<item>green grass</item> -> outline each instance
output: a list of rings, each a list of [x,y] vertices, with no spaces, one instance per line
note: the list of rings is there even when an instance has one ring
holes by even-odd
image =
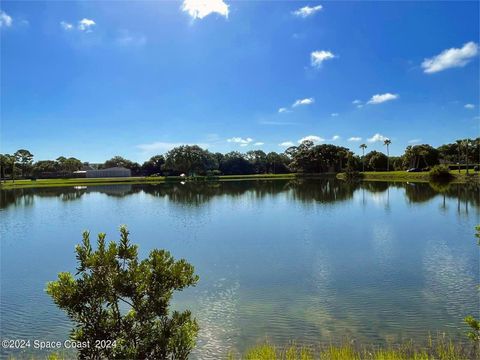
[[[370,181],[379,181],[418,182],[429,182],[429,172],[409,172],[405,171],[373,172],[363,172],[363,180]],[[466,170],[461,170],[460,174],[456,171],[450,171],[453,177],[453,182],[462,183],[473,180],[479,181],[479,177],[478,173],[474,173],[471,169],[469,177],[466,174]],[[344,174],[342,173],[336,177],[344,178]]]
[[[34,181],[30,180],[17,180],[13,181],[9,180],[0,184],[0,188],[4,189],[21,188],[51,187],[74,186],[102,185],[121,184],[156,184],[168,181],[182,181],[187,179],[179,176],[170,176],[168,177],[128,177],[106,178],[79,178],[57,179],[38,179]],[[286,179],[296,178],[297,174],[289,173],[291,174],[266,174],[244,175],[228,175],[213,177],[210,178],[201,176],[188,179],[200,181],[209,180],[227,181],[250,180]]]
[[[128,177],[106,178],[78,178],[56,179],[20,180],[9,180],[1,183],[0,188],[4,189],[25,188],[54,187],[75,186],[101,185],[124,184],[157,184],[169,181],[180,181],[187,180],[183,177],[173,176],[167,177]],[[422,172],[391,171],[389,172],[364,172],[363,180],[372,181],[423,182],[429,182],[429,172]],[[199,176],[188,180],[207,181],[211,180],[216,181],[262,180],[283,179],[292,179],[298,177],[314,177],[331,176],[335,174],[303,174],[290,173],[286,174],[265,174],[243,175],[225,175],[213,177],[207,177]],[[456,171],[451,171],[454,182],[478,181],[479,177],[478,173],[474,174],[472,170],[469,177],[466,174],[466,170],[461,170],[460,174]],[[341,173],[336,176],[341,179],[344,178],[344,174]]]
[[[430,336],[424,346],[416,346],[412,341],[399,345],[373,346],[356,345],[355,343],[349,342],[339,345],[328,345],[320,346],[315,348],[293,344],[286,347],[278,347],[268,343],[258,345],[247,350],[244,354],[237,356],[232,353],[228,354],[227,359],[232,360],[242,359],[247,360],[311,360],[315,359],[342,360],[359,360],[363,359],[376,360],[402,360],[406,359],[423,360],[458,360],[478,358],[479,354],[478,344],[468,343],[455,343],[439,334],[434,340]]]

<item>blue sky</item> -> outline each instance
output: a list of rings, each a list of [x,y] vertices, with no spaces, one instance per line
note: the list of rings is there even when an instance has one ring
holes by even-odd
[[[364,141],[370,149],[383,150],[383,138],[392,139],[391,154],[401,154],[408,144],[429,143],[435,146],[461,138],[479,136],[479,2],[298,2],[203,0],[166,2],[153,1],[47,2],[3,1],[0,16],[1,50],[1,153],[11,153],[20,148],[32,150],[36,160],[56,158],[61,155],[77,157],[84,161],[99,162],[118,154],[139,162],[179,144],[196,144],[221,152],[257,149],[280,151],[304,138],[346,146],[359,153],[358,145]]]

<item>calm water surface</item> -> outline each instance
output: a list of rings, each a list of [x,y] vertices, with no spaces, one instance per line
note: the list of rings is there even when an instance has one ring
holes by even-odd
[[[445,332],[457,339],[464,339],[463,316],[478,312],[479,256],[473,229],[480,220],[479,185],[452,185],[447,188],[434,188],[428,184],[390,184],[377,182],[351,185],[332,179],[283,181],[250,181],[198,184],[130,185],[29,189],[0,192],[1,281],[0,308],[0,334],[2,338],[66,340],[71,325],[62,311],[56,308],[44,290],[46,282],[55,279],[59,271],[75,271],[74,245],[80,242],[82,230],[89,229],[91,233],[106,232],[108,238],[117,240],[119,224],[128,224],[132,241],[139,244],[142,258],[153,248],[165,248],[194,264],[200,279],[198,286],[175,295],[174,308],[191,308],[202,328],[193,358],[222,358],[229,350],[240,351],[266,339],[276,344],[284,344],[291,340],[310,344],[340,341],[346,337],[369,343],[400,342],[409,339],[422,341],[429,332]]]

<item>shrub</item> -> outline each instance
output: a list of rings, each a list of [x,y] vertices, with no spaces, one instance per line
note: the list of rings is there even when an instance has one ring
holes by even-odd
[[[130,244],[128,229],[123,225],[120,229],[121,237],[119,243],[113,242],[106,244],[104,233],[98,235],[97,250],[93,250],[89,238],[89,232],[84,232],[82,244],[75,247],[78,264],[76,276],[68,272],[59,273],[58,280],[48,283],[46,291],[60,308],[65,310],[76,326],[71,333],[71,339],[84,343],[89,342],[90,346],[78,349],[78,356],[82,359],[186,359],[194,346],[199,327],[188,310],[183,312],[169,312],[169,305],[174,290],[179,290],[196,284],[198,276],[194,274],[194,268],[184,260],[175,261],[168,251],[155,249],[151,251],[148,258],[141,261],[138,260],[137,246]],[[100,347],[96,347],[97,341],[103,341]]]
[[[435,165],[429,172],[429,174],[430,180],[437,181],[447,181],[451,180],[452,176],[450,172],[448,167],[444,165]]]

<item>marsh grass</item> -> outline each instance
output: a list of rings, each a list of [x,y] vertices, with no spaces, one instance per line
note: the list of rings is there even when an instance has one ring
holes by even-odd
[[[249,349],[241,356],[236,355],[232,352],[228,354],[227,360],[311,360],[315,359],[342,360],[403,360],[407,359],[418,360],[454,360],[479,359],[479,344],[454,342],[446,337],[439,334],[434,338],[429,336],[425,344],[420,346],[411,341],[399,345],[389,344],[384,346],[366,345],[358,345],[353,342],[345,342],[339,345],[332,344],[313,347],[295,344],[291,344],[285,347],[279,347],[269,343],[263,343]]]

